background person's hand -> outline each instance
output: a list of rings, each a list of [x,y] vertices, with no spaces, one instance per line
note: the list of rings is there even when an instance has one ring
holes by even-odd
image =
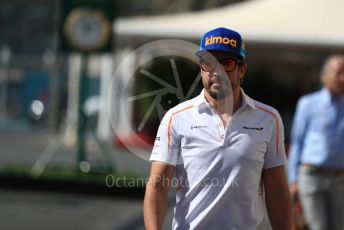
[[[297,182],[293,182],[295,183],[291,183],[289,186],[289,189],[292,201],[294,202],[298,200],[298,184]]]

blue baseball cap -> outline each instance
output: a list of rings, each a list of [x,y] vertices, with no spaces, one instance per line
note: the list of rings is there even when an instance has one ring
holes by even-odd
[[[220,51],[227,52],[236,56],[244,60],[245,58],[245,50],[244,43],[241,36],[238,32],[225,28],[221,27],[209,31],[203,35],[202,39],[200,43],[200,49],[197,53],[198,56],[202,55],[203,52],[216,51]]]

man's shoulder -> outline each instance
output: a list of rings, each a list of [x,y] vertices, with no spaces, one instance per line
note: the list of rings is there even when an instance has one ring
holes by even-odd
[[[275,118],[280,116],[278,110],[271,106],[256,100],[252,99],[252,100],[254,103],[255,107],[257,110],[258,111],[263,112],[268,115],[268,114],[274,117],[275,117]]]
[[[251,99],[254,102],[255,108],[254,112],[257,114],[261,123],[262,119],[266,121],[273,127],[277,124],[277,127],[282,127],[283,130],[283,122],[280,114],[278,111],[278,110],[271,106],[256,100]]]
[[[318,100],[319,98],[323,97],[325,93],[323,89],[310,93],[306,94],[301,97],[300,100],[310,101],[314,100]]]
[[[184,101],[169,109],[167,113],[168,114],[172,115],[178,113],[182,111],[185,111],[194,107],[196,103],[196,101],[195,103],[197,97]]]
[[[247,95],[244,91],[241,92],[243,92],[246,103],[248,105],[252,108],[254,108],[254,111],[259,113],[263,113],[268,116],[269,115],[275,117],[279,116],[279,114],[277,110],[273,107],[271,106],[256,100]]]
[[[319,90],[317,91],[303,95],[304,96],[301,96],[298,102],[301,106],[308,106],[310,104],[315,103],[319,103],[320,101],[324,96],[324,90]]]

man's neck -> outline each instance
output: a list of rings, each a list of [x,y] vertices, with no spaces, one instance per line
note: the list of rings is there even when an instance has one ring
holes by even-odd
[[[325,88],[330,96],[331,97],[331,101],[336,101],[343,97],[344,95],[342,92],[336,92],[331,90],[327,88]]]

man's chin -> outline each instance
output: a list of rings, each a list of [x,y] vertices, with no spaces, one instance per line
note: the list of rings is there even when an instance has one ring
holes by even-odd
[[[230,90],[226,90],[222,89],[223,90],[212,89],[209,94],[215,99],[218,100],[222,100],[229,96],[230,94]]]
[[[212,83],[209,88],[213,91],[218,91],[216,92],[224,91],[228,90],[228,88],[225,84],[219,83]]]

